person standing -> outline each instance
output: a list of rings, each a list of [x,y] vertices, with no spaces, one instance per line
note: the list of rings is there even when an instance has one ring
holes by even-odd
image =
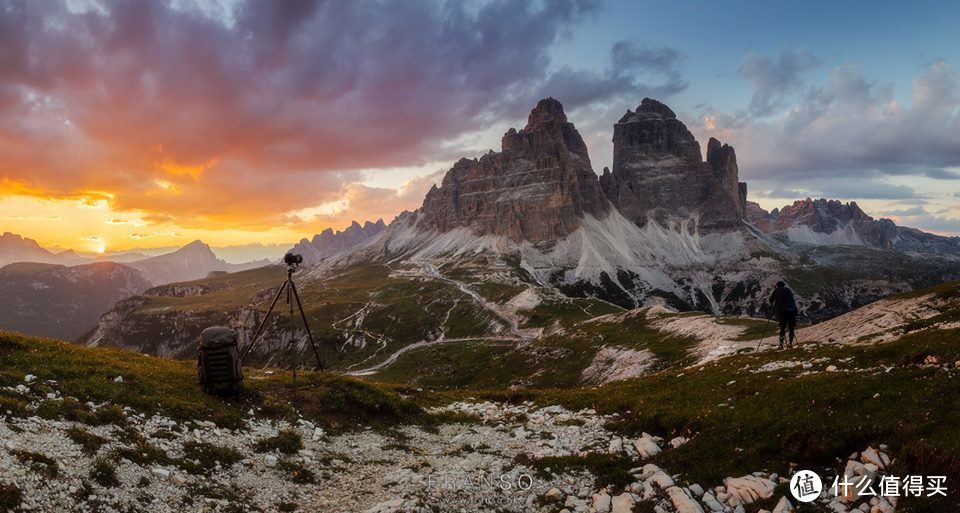
[[[795,332],[798,311],[793,292],[787,287],[783,281],[778,281],[770,299],[773,309],[773,313],[776,317],[779,324],[779,349],[783,350],[785,341],[787,328],[789,328],[789,340],[787,340],[788,347],[792,348],[793,344],[796,339]]]

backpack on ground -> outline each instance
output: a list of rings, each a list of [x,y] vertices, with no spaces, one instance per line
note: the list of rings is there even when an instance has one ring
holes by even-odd
[[[225,327],[207,327],[201,334],[197,352],[198,360],[198,375],[200,383],[205,392],[213,394],[240,394],[243,379],[237,333],[233,330]]]

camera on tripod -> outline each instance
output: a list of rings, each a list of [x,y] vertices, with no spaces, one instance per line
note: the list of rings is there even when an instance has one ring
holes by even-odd
[[[212,393],[226,393],[239,394],[242,383],[242,365],[260,337],[281,296],[286,295],[286,302],[289,308],[290,336],[291,346],[295,339],[294,332],[295,314],[294,305],[297,308],[317,363],[316,370],[323,371],[323,365],[296,287],[293,281],[293,274],[303,262],[303,256],[289,251],[284,256],[283,261],[287,266],[287,278],[278,290],[269,308],[260,323],[249,344],[244,350],[240,350],[237,333],[232,329],[221,327],[211,327],[203,331],[198,349],[198,377],[205,391]],[[292,370],[295,382],[298,357],[295,358]]]
[[[289,266],[296,267],[300,265],[303,261],[302,255],[296,254],[291,252],[287,252],[284,257],[284,263]]]

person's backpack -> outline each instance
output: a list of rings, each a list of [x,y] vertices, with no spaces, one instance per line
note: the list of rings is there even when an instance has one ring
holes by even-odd
[[[233,330],[225,327],[207,327],[201,334],[197,353],[198,359],[198,375],[200,383],[205,392],[213,394],[237,394],[241,391],[243,379],[237,333]]]

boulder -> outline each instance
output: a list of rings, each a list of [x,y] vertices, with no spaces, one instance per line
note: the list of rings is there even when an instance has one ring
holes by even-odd
[[[666,492],[677,513],[705,513],[702,507],[692,497],[688,490],[677,486],[674,486],[667,489]]]
[[[751,475],[741,477],[737,478],[728,477],[724,480],[724,484],[729,495],[726,502],[733,507],[740,505],[749,505],[759,500],[766,499],[772,496],[777,485],[770,480]]]

